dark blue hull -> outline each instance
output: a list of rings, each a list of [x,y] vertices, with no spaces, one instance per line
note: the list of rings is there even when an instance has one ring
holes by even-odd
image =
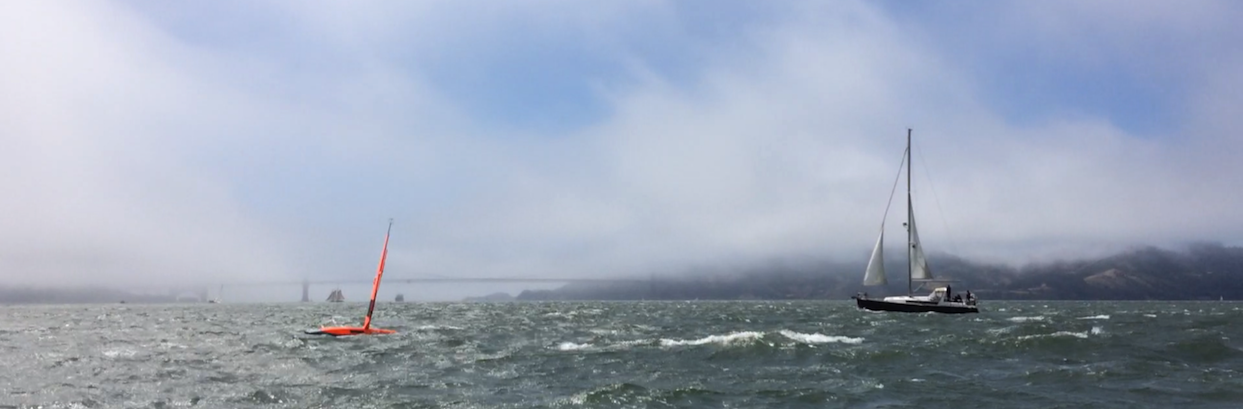
[[[951,314],[978,313],[978,306],[935,304],[930,303],[902,302],[892,302],[888,301],[855,297],[858,308],[876,311],[905,312],[916,313],[933,312]]]

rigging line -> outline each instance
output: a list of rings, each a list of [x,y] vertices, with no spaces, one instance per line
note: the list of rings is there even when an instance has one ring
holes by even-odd
[[[924,169],[924,174],[931,192],[944,228],[945,228],[945,236],[954,255],[960,255],[958,247],[944,215],[943,209],[939,201],[939,197],[936,192],[935,186],[932,182],[931,174],[929,170],[921,148],[921,164]],[[913,149],[919,149],[918,144]]]
[[[895,175],[895,179],[885,211],[882,218],[882,230],[891,206],[893,198],[896,192],[896,189],[901,179],[902,170],[905,166],[907,155],[909,155],[909,149],[904,151],[897,174]]]

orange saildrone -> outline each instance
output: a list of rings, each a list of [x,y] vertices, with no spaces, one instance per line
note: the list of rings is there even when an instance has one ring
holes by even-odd
[[[307,334],[341,336],[369,334],[392,334],[397,331],[387,329],[373,328],[371,326],[372,316],[374,311],[376,300],[378,290],[384,270],[387,253],[387,247],[392,225],[392,219],[390,219],[378,267],[371,294],[369,307],[365,316],[362,327],[341,326],[335,327],[330,327],[324,326],[319,329],[305,330]]]

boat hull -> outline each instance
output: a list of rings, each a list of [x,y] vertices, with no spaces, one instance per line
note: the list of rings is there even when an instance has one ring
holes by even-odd
[[[979,313],[978,306],[937,304],[912,302],[895,302],[882,300],[863,298],[855,298],[858,308],[875,311],[921,313],[930,312],[951,314]]]
[[[319,329],[305,330],[305,334],[318,335],[342,336],[361,335],[394,334],[394,330],[375,328],[351,327],[322,327]]]

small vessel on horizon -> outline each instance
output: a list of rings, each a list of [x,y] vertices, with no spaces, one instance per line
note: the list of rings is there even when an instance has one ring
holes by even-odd
[[[344,302],[345,299],[340,289],[334,289],[330,294],[326,300],[326,301],[331,302]]]
[[[917,281],[925,283],[936,281],[928,264],[917,233],[911,195],[911,130],[908,128],[907,146],[904,155],[907,180],[907,192],[908,222],[903,224],[907,228],[908,284],[907,296],[890,296],[879,299],[872,298],[866,293],[858,294],[854,296],[858,308],[876,311],[907,312],[966,313],[979,313],[977,301],[969,290],[965,297],[953,294],[951,286],[939,287],[932,290],[928,295],[920,296],[913,295],[913,284]],[[884,222],[898,182],[896,179],[881,225],[881,231],[866,268],[863,285],[868,286],[875,286],[887,284],[883,261]]]
[[[207,302],[210,304],[216,304],[222,302],[223,289],[223,285],[222,283],[219,290],[216,298],[212,299],[208,299]]]

